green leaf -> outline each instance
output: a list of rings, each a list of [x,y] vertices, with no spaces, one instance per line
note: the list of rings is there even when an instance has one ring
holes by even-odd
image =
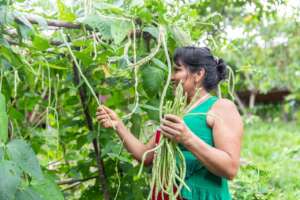
[[[142,119],[140,115],[136,113],[134,113],[131,118],[132,125],[130,129],[131,129],[131,131],[134,135],[138,137],[140,133],[141,129],[141,125]]]
[[[59,19],[66,21],[72,22],[73,21],[76,19],[76,15],[73,13],[72,13],[71,9],[66,6],[61,0],[58,0],[56,1],[59,12]]]
[[[10,200],[14,199],[15,194],[19,185],[21,181],[20,175],[20,171],[19,171],[17,166],[14,162],[10,161],[1,161],[0,164],[0,199],[3,200]]]
[[[61,192],[53,179],[50,175],[45,175],[43,179],[41,180],[34,180],[32,183],[32,187],[35,192],[40,195],[43,200],[63,200],[64,198]]]
[[[101,37],[106,40],[107,39],[111,39],[112,37],[111,30],[111,26],[112,20],[108,18],[94,14],[95,15],[90,15],[84,18],[79,20],[81,22],[89,26],[94,29],[98,30],[101,34]]]
[[[167,72],[167,67],[165,63],[164,63],[160,60],[156,58],[153,58],[151,61],[158,67]]]
[[[124,10],[120,7],[116,5],[111,4],[102,2],[96,2],[92,5],[96,8],[98,9],[96,10],[107,10],[112,13],[119,14],[125,13],[124,12]]]
[[[33,42],[33,46],[38,50],[43,51],[49,48],[50,46],[48,40],[38,35],[34,35]]]
[[[1,92],[0,94],[0,114],[6,113],[6,101],[4,96]]]
[[[188,46],[192,44],[192,40],[190,34],[184,31],[180,28],[176,26],[173,26],[168,29],[170,29],[174,39],[179,47],[186,46]]]
[[[159,121],[159,111],[158,107],[159,109],[160,100],[158,98],[154,97],[147,101],[147,104],[139,106],[146,111],[150,119],[154,120]]]
[[[113,22],[111,26],[111,30],[112,38],[113,38],[115,43],[118,44],[122,42],[127,35],[130,29],[132,28],[131,23],[127,22],[128,21],[117,20]]]
[[[14,20],[14,18],[12,12],[10,12],[11,10],[8,6],[0,6],[0,23],[1,25],[6,24],[11,24]],[[2,0],[2,3],[0,0],[0,5],[2,5],[4,3],[5,5],[8,3]]]
[[[136,7],[143,7],[144,5],[144,0],[132,0],[130,3],[129,7],[131,8]]]
[[[4,143],[6,143],[8,138],[8,116],[5,114],[0,114],[0,141]]]
[[[159,34],[159,32],[158,28],[154,27],[146,27],[142,30],[145,32],[148,32],[149,33],[154,37],[157,39]]]
[[[16,194],[16,200],[43,200],[39,194],[32,189],[34,188],[28,187],[24,190],[18,190]]]
[[[38,161],[33,150],[32,149],[29,144],[28,144],[23,140],[19,139],[15,139],[10,142],[7,146],[8,154],[10,159],[17,163],[20,168],[30,175],[37,179],[42,179],[43,175]]]
[[[123,156],[115,153],[107,153],[108,156],[112,158],[115,158],[119,160],[124,162],[131,163],[131,160],[126,157]]]
[[[23,14],[19,12],[15,12],[14,15],[17,20],[18,21],[22,23],[24,25],[31,29],[33,29],[33,26],[32,25],[29,21]]]
[[[0,94],[0,142],[6,143],[6,142],[8,138],[8,117],[6,111],[6,103],[4,95],[1,92]]]
[[[164,74],[162,70],[156,67],[149,65],[145,66],[144,66],[141,71],[142,73],[142,77],[143,87],[149,97],[153,96],[159,93],[160,90],[164,80]]]

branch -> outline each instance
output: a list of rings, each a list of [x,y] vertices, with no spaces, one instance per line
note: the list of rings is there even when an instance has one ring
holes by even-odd
[[[239,107],[242,112],[242,114],[247,114],[247,112],[246,108],[244,104],[241,100],[237,93],[235,91],[234,93],[235,101],[236,101]]]
[[[78,23],[73,23],[64,21],[54,20],[45,19],[46,22],[48,26],[58,27],[70,29],[81,29],[84,25],[87,30],[92,30],[92,28],[82,24]],[[39,24],[39,22],[40,20],[36,17],[32,15],[25,15],[27,16],[23,16],[32,24]],[[19,23],[23,23],[22,22],[16,15],[15,17],[15,21]]]
[[[102,190],[104,194],[104,198],[105,200],[109,200],[110,198],[107,179],[105,175],[104,166],[103,160],[100,157],[101,153],[101,149],[98,145],[97,139],[95,137],[93,140],[93,145],[95,153],[97,163],[98,171],[98,176],[100,185]],[[91,116],[89,112],[87,101],[86,91],[83,85],[82,85],[77,89],[79,89],[79,93],[81,102],[85,117],[87,125],[90,131],[94,130],[93,124]],[[74,83],[77,88],[80,84],[80,77],[79,72],[77,68],[73,62]]]
[[[59,185],[69,185],[79,182],[81,183],[89,180],[97,178],[99,176],[91,176],[93,177],[89,177],[81,179],[77,179],[63,180],[56,183]]]
[[[74,29],[80,29],[84,27],[87,30],[91,31],[95,31],[93,28],[85,24],[79,23],[73,23],[64,21],[54,20],[45,19],[46,24],[49,26],[61,28]],[[136,30],[136,37],[143,37],[148,43],[151,39],[155,39],[151,34],[147,32],[143,32],[142,30]],[[23,16],[32,24],[39,24],[40,21],[39,17],[31,15],[25,15],[27,16]],[[18,34],[16,31],[12,30],[7,30],[4,32],[13,38],[14,38],[18,36]],[[63,42],[58,40],[53,40],[48,43],[54,46],[59,46],[63,44]],[[15,16],[15,21],[18,23],[23,23],[22,20],[19,19],[18,16]],[[9,41],[10,44],[14,45],[18,45],[18,43],[14,41]],[[133,33],[131,30],[130,35],[132,37],[133,37]],[[88,38],[92,38],[93,36],[91,35],[89,36],[86,37]]]

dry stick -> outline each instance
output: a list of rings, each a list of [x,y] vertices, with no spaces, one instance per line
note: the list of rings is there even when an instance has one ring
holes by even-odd
[[[64,180],[57,182],[58,185],[68,185],[73,184],[79,182],[85,182],[89,180],[97,178],[99,176],[91,176],[93,177],[81,178],[83,179],[78,179]]]
[[[46,20],[46,22],[48,26],[61,27],[69,29],[80,29],[85,25],[77,23],[72,23],[63,21],[55,20]],[[39,24],[39,19],[36,19],[38,18],[32,15],[28,15],[24,17],[31,23],[34,24]],[[86,26],[87,29],[92,30],[91,28]],[[17,17],[16,20],[18,20]]]
[[[42,92],[41,97],[41,98],[36,105],[35,105],[31,115],[29,119],[29,122],[32,123],[34,122],[35,118],[36,115],[39,109],[41,101],[45,98],[47,90],[47,88]]]
[[[246,108],[244,104],[236,92],[233,93],[235,94],[233,94],[235,98],[235,100],[237,103],[242,113],[243,114],[247,116],[248,116],[248,114]]]
[[[103,191],[105,200],[109,200],[110,199],[108,183],[105,175],[104,166],[103,160],[100,157],[101,153],[101,149],[100,144],[98,147],[98,143],[96,138],[94,138],[93,141],[93,145],[95,153],[97,163],[99,180],[101,188]],[[84,112],[87,125],[90,131],[94,130],[92,118],[89,112],[89,111],[86,99],[87,99],[86,92],[82,84],[78,89],[79,89],[79,93],[82,106]],[[77,68],[75,63],[73,63],[74,82],[76,86],[80,85],[80,77],[78,68]]]
[[[82,182],[77,182],[75,183],[69,187],[62,189],[62,191],[65,191],[70,190],[80,185],[81,183]]]

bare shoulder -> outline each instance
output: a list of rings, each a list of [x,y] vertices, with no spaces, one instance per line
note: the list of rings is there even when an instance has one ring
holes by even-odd
[[[213,106],[212,106],[211,110],[215,112],[223,112],[234,111],[238,111],[236,106],[233,101],[230,100],[225,98],[220,98],[220,100],[219,98]]]
[[[221,119],[226,121],[228,122],[233,121],[237,122],[238,121],[242,121],[238,110],[236,104],[235,106],[234,102],[228,99],[222,98],[221,98],[216,101],[216,102],[212,107],[209,112],[211,117],[207,117],[207,122],[211,127],[214,125],[216,117],[214,116],[218,116],[217,119]]]

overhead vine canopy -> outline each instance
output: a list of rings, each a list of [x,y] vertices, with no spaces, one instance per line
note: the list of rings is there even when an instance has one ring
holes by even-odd
[[[188,45],[208,46],[218,55],[224,57],[237,75],[237,89],[248,89],[266,92],[276,88],[286,88],[298,94],[290,98],[299,98],[299,50],[300,37],[293,37],[299,34],[299,12],[293,11],[293,21],[287,16],[280,18],[277,8],[287,4],[280,0],[273,0],[268,3],[257,1],[251,3],[241,0],[215,1],[211,0],[199,1],[123,0],[119,1],[65,0],[48,1],[36,0],[0,0],[0,87],[1,93],[0,112],[1,120],[0,172],[1,176],[0,185],[0,199],[23,199],[27,197],[42,199],[112,199],[144,199],[148,192],[147,176],[137,179],[138,165],[122,147],[122,141],[118,140],[113,131],[101,129],[94,118],[97,105],[104,104],[116,110],[134,134],[145,141],[150,137],[159,118],[159,107],[168,72],[167,57],[171,55],[176,47]],[[237,29],[241,27],[247,37],[239,38],[229,37],[230,31]],[[223,95],[230,97],[226,90],[230,82],[224,82],[220,89]],[[285,38],[292,37],[275,42],[279,37]],[[268,18],[272,23],[262,23]],[[164,42],[169,51],[163,50]],[[166,98],[170,98],[171,94],[167,92]],[[278,74],[278,69],[284,76]],[[13,177],[9,171],[14,171]],[[264,42],[262,47],[260,41]]]

